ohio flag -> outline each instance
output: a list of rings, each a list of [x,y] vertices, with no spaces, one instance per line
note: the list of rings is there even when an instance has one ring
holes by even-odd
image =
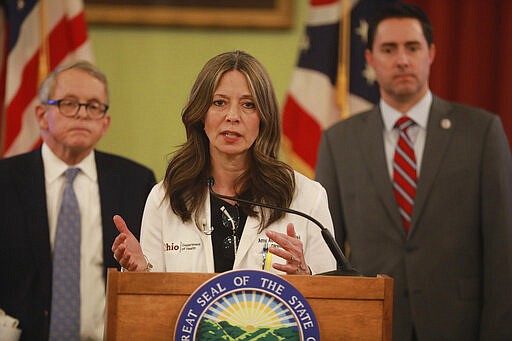
[[[0,100],[2,104],[1,108],[0,143],[0,156],[5,157],[15,155],[31,150],[39,144],[39,128],[35,119],[34,108],[38,102],[37,93],[39,84],[46,75],[57,66],[70,61],[79,59],[92,60],[92,55],[88,38],[82,0],[8,0],[1,3],[2,17],[0,22],[2,26],[0,56]]]
[[[378,101],[379,95],[373,71],[367,65],[364,58],[367,34],[367,19],[372,16],[378,6],[385,2],[395,1],[392,0],[310,0],[309,9],[304,36],[301,43],[298,64],[293,74],[283,111],[283,147],[287,161],[293,167],[313,179],[317,156],[317,151],[323,130],[344,117],[369,109]]]

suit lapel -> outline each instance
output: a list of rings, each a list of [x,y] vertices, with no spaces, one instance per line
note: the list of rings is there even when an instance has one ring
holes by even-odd
[[[34,253],[34,262],[41,273],[42,280],[41,283],[45,286],[51,282],[51,254],[46,196],[44,169],[41,154],[40,148],[27,155],[26,164],[19,168],[18,174],[13,174],[13,178],[19,191],[24,214],[27,222],[27,241],[32,244],[31,248]],[[42,288],[48,292],[50,288]]]
[[[369,174],[382,203],[384,205],[396,227],[403,233],[404,233],[393,191],[392,185],[387,167],[387,162],[385,156],[383,133],[384,128],[380,112],[377,105],[366,117],[361,120],[362,125],[359,127],[360,135],[360,139],[358,145],[361,148],[364,161]]]
[[[121,203],[119,196],[123,192],[121,187],[120,178],[108,165],[107,156],[100,152],[95,151],[95,158],[97,171],[101,212],[101,217],[103,237],[103,257],[105,270],[109,267],[118,267],[112,256],[111,246],[118,233],[112,220],[113,212],[116,212]]]
[[[444,101],[434,95],[427,127],[427,132],[420,174],[418,181],[417,189],[412,217],[410,235],[414,234],[414,228],[419,220],[424,206],[440,168],[455,127],[456,122],[450,112],[450,106],[448,102]]]

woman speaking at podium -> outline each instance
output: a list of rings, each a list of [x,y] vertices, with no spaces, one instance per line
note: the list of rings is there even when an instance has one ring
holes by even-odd
[[[313,274],[336,270],[336,261],[321,234],[321,229],[309,220],[286,212],[279,208],[298,210],[315,218],[333,234],[333,228],[325,190],[320,184],[309,179],[278,159],[281,138],[279,109],[271,81],[263,66],[252,55],[239,51],[221,53],[209,60],[198,75],[182,113],[187,139],[174,154],[168,165],[164,179],[154,187],[147,200],[142,223],[140,245],[120,216],[115,216],[114,221],[120,233],[111,247],[115,258],[127,271],[190,272],[222,272],[233,269],[262,269],[281,274]],[[273,209],[261,207],[258,203],[274,207]]]

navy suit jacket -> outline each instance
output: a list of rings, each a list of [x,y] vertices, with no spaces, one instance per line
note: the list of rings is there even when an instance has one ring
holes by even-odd
[[[2,238],[0,245],[0,258],[3,262],[0,284],[0,307],[8,314],[20,320],[20,327],[23,330],[21,340],[48,340],[49,330],[52,284],[52,262],[47,211],[44,171],[40,148],[34,151],[0,161],[0,234]],[[109,267],[118,267],[111,250],[112,244],[118,232],[112,220],[113,215],[119,214],[125,219],[135,236],[139,237],[143,210],[147,196],[155,182],[155,177],[152,171],[145,167],[122,157],[95,151],[95,156],[98,178],[103,236],[103,256],[105,271]]]
[[[324,133],[319,151],[316,178],[326,188],[337,240],[341,245],[350,244],[349,258],[352,264],[365,275],[387,274],[394,278],[393,340],[411,340],[413,327],[418,340],[512,340],[512,296],[508,292],[512,286],[512,161],[508,142],[499,117],[482,110],[448,102],[434,96],[427,125],[427,133],[409,234],[405,234],[394,195],[385,155],[382,118],[379,107],[336,124]]]

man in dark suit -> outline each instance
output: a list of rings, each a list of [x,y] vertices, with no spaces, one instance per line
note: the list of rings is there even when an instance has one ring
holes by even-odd
[[[346,247],[351,263],[365,275],[387,274],[394,278],[393,340],[512,340],[512,296],[508,293],[512,285],[512,163],[508,142],[498,116],[481,110],[445,101],[431,94],[428,84],[429,71],[435,55],[431,23],[417,6],[396,3],[378,13],[369,26],[366,60],[374,70],[380,88],[381,100],[375,108],[338,123],[324,133],[319,150],[316,179],[326,187],[338,242]],[[403,132],[394,124],[402,117]]]
[[[61,229],[58,220],[65,180],[63,174],[69,168],[79,168],[78,174],[73,183],[80,213],[79,268],[79,306],[77,310],[79,324],[75,329],[81,335],[69,336],[60,331],[52,334],[50,338],[102,340],[105,299],[106,268],[118,266],[111,253],[111,246],[118,232],[111,218],[120,213],[134,227],[140,227],[145,200],[156,180],[152,170],[127,159],[93,150],[109,126],[111,118],[108,114],[108,90],[106,77],[94,66],[87,62],[77,62],[58,69],[47,77],[40,87],[41,104],[36,107],[36,117],[40,127],[43,145],[34,151],[0,161],[0,230],[2,238],[0,245],[0,257],[5,260],[0,281],[0,306],[7,314],[19,319],[22,332],[21,340],[49,340],[50,324],[53,317],[52,310],[52,273],[59,270],[53,264],[57,230]]]

